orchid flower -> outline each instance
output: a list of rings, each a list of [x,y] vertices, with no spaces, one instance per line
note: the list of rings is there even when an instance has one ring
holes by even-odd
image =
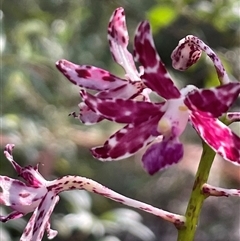
[[[155,143],[149,146],[142,158],[143,165],[149,174],[153,174],[166,166],[179,162],[183,156],[183,145],[179,142],[179,137],[183,132],[188,122],[189,121],[204,141],[217,153],[227,160],[240,165],[240,138],[221,122],[217,118],[226,112],[240,93],[240,83],[230,83],[219,86],[215,88],[205,89],[199,89],[194,86],[188,86],[180,90],[175,86],[165,67],[156,51],[151,34],[149,22],[145,21],[139,25],[135,36],[134,49],[135,60],[139,61],[144,68],[144,73],[141,77],[144,84],[166,100],[160,103],[155,103],[114,98],[104,99],[92,95],[83,90],[81,91],[82,99],[93,111],[111,121],[127,124],[127,125],[114,134],[105,142],[103,146],[92,148],[92,153],[95,158],[104,161],[119,160],[130,156],[134,154],[142,148],[157,140]]]
[[[49,239],[53,238],[57,235],[57,231],[51,229],[50,226],[49,220],[55,206],[59,200],[59,193],[66,191],[77,189],[80,190],[84,190],[101,195],[120,203],[151,213],[177,225],[182,225],[186,219],[182,216],[175,214],[156,208],[152,206],[126,197],[113,191],[90,179],[78,176],[65,176],[52,181],[46,181],[38,171],[38,166],[34,167],[30,166],[22,167],[14,161],[12,153],[14,146],[13,144],[8,144],[5,149],[4,154],[18,174],[21,177],[25,180],[25,182],[5,176],[0,176],[0,187],[2,191],[0,194],[0,204],[11,207],[14,211],[7,216],[0,216],[0,221],[5,222],[10,220],[19,218],[29,213],[33,212],[32,216],[29,221],[19,241],[38,241],[42,240],[45,230]]]
[[[125,71],[125,79],[120,78],[112,74],[107,71],[97,67],[85,65],[77,65],[66,60],[62,59],[57,62],[56,66],[64,76],[68,78],[72,83],[85,89],[89,89],[97,91],[97,96],[104,99],[109,98],[137,99],[149,101],[149,96],[150,90],[145,87],[141,80],[142,68],[140,67],[141,71],[139,73],[134,63],[132,56],[127,49],[129,38],[126,25],[124,9],[120,7],[115,10],[110,19],[108,27],[108,39],[111,52],[113,58]],[[74,111],[72,114],[75,118],[79,118],[83,123],[88,125],[97,123],[104,118],[95,113],[87,106],[83,102],[79,104],[80,113],[77,115]]]

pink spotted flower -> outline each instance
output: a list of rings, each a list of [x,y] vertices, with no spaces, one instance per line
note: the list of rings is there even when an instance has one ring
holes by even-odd
[[[134,63],[132,55],[129,52],[127,48],[129,40],[128,32],[126,26],[124,9],[120,7],[115,10],[110,19],[108,27],[108,39],[111,52],[113,59],[125,70],[125,78],[120,78],[98,67],[85,65],[77,65],[66,60],[62,59],[57,62],[56,66],[64,76],[68,78],[72,83],[86,89],[90,89],[96,91],[99,98],[111,98],[136,99],[147,101],[149,101],[149,95],[150,90],[145,87],[140,78],[141,73],[137,69]],[[73,116],[80,119],[84,124],[94,124],[102,120],[104,118],[94,112],[83,102],[79,103],[80,113],[77,115],[76,113],[72,113]]]
[[[230,83],[224,84],[215,88],[205,89],[199,89],[194,86],[188,86],[180,90],[175,86],[165,67],[155,49],[150,29],[148,22],[144,21],[139,26],[135,35],[134,50],[135,59],[140,62],[144,69],[144,73],[141,77],[145,85],[167,100],[160,103],[155,103],[115,98],[103,99],[92,95],[84,91],[81,92],[83,100],[93,111],[109,120],[127,125],[114,134],[101,146],[92,149],[93,156],[103,161],[108,161],[122,159],[132,155],[142,148],[147,146],[154,141],[148,148],[142,158],[144,168],[151,174],[152,174],[167,166],[180,161],[183,156],[183,146],[179,139],[189,121],[203,140],[217,153],[227,160],[240,165],[240,138],[221,122],[217,118],[226,112],[240,93],[240,83]]]
[[[8,144],[5,148],[4,154],[10,162],[17,173],[24,181],[22,181],[5,176],[0,176],[0,205],[8,206],[14,211],[6,216],[0,216],[0,222],[6,222],[10,220],[19,218],[29,213],[33,213],[19,241],[41,241],[46,230],[48,238],[51,239],[57,235],[57,231],[51,229],[49,220],[55,206],[59,200],[59,193],[66,191],[77,189],[80,190],[84,190],[104,196],[115,201],[153,214],[177,225],[184,224],[185,218],[179,215],[170,213],[152,206],[126,197],[113,191],[90,179],[78,176],[65,176],[52,181],[46,181],[38,171],[38,166],[34,167],[30,166],[22,167],[14,161],[12,153],[14,146],[13,144]]]

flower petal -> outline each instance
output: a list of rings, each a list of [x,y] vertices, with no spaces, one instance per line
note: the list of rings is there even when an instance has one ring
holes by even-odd
[[[129,83],[121,86],[115,89],[108,90],[97,93],[96,96],[103,99],[108,98],[122,98],[124,99],[133,98],[136,96],[140,97],[142,89],[141,86],[138,86],[134,84]],[[83,123],[86,125],[90,125],[95,124],[103,120],[105,118],[91,110],[84,102],[83,102],[78,105],[80,110],[80,112],[78,115],[74,112],[69,115],[71,115],[78,119]]]
[[[83,102],[82,102],[78,105],[80,110],[80,111],[78,115],[74,112],[69,115],[75,116],[74,117],[79,119],[80,121],[86,125],[92,125],[97,123],[104,119],[104,118],[97,114],[93,111]]]
[[[114,121],[120,123],[140,123],[145,121],[154,116],[159,116],[162,114],[161,111],[162,103],[155,104],[148,102],[136,101],[132,100],[116,99],[101,99],[94,96],[90,94],[83,90],[82,89],[81,93],[83,101],[89,106],[93,111],[109,120]]]
[[[91,149],[92,153],[95,158],[103,161],[107,161],[123,159],[131,156],[154,140],[159,134],[156,130],[156,126],[159,119],[159,115],[147,121],[136,125],[130,124],[121,129],[110,137],[104,144],[103,146],[96,147]]]
[[[193,125],[193,126],[201,137],[214,151],[220,155],[225,159],[232,162],[234,164],[240,164],[240,138],[236,134],[232,132],[230,128],[225,125],[217,119],[208,116],[202,113],[195,111],[190,115],[190,119]]]
[[[161,142],[152,144],[146,151],[142,158],[143,165],[145,170],[151,175],[155,174],[155,173],[164,168],[175,163],[177,163],[182,159],[183,155],[183,145],[179,142],[177,138],[172,139],[164,140]]]
[[[47,222],[46,229],[48,239],[53,239],[58,233],[59,232],[50,228],[51,226],[50,227],[50,222]]]
[[[128,82],[114,89],[110,89],[108,90],[102,91],[96,94],[96,96],[103,99],[112,98],[132,99],[139,95],[143,91],[145,87],[141,83],[140,81],[135,81],[137,82],[131,83]]]
[[[104,90],[113,89],[118,87],[128,82],[124,79],[119,78],[115,76],[107,71],[93,66],[83,65],[77,65],[66,60],[63,59],[56,62],[56,66],[64,76],[68,78],[72,83],[81,87],[99,91]]]
[[[206,52],[206,53],[210,58],[213,62],[215,68],[217,72],[217,74],[221,84],[226,84],[230,82],[229,78],[225,69],[221,61],[211,48],[207,45],[201,40],[197,37],[192,35],[187,35],[184,39],[180,40],[178,45],[173,51],[171,56],[172,60],[172,64],[175,69],[181,70],[185,70],[187,69],[198,61],[201,55],[202,51]]]
[[[41,241],[44,234],[44,230],[46,229],[48,238],[50,239],[54,238],[57,234],[57,231],[50,229],[49,218],[55,206],[59,199],[59,197],[52,193],[54,192],[49,192],[44,198],[41,203],[39,207],[35,210],[30,219],[26,227],[25,228],[23,233],[20,239],[20,241]]]
[[[240,92],[240,83],[234,82],[236,83],[232,82],[231,83],[216,87],[217,88],[204,89],[200,90],[198,89],[194,90],[186,96],[184,103],[192,110],[195,111],[199,110],[207,113],[212,116],[217,117],[221,116],[224,112],[225,114],[229,108],[237,98]]]
[[[22,171],[22,167],[16,162],[14,161],[12,153],[15,145],[13,144],[8,144],[5,146],[4,153],[4,154],[9,161],[12,165],[16,172],[20,175]]]
[[[34,187],[40,187],[45,185],[46,183],[46,181],[38,171],[38,166],[32,167],[33,166],[22,167],[15,162],[13,158],[13,154],[12,153],[14,148],[14,144],[7,144],[5,148],[4,153],[6,157],[10,162],[18,174],[28,182],[28,184]]]
[[[16,211],[14,211],[9,214],[10,215],[4,216],[0,215],[0,221],[3,222],[8,222],[10,220],[21,218],[23,215],[24,217],[24,214],[20,212]],[[1,199],[0,202],[1,204]]]
[[[150,25],[147,21],[143,21],[139,26],[136,33],[134,43],[134,56],[136,61],[139,61],[144,68],[144,74],[140,77],[146,85],[151,89],[157,92],[161,96],[166,99],[176,98],[180,97],[180,92],[174,84],[172,80],[160,58],[155,48],[150,29]]]
[[[26,226],[20,239],[20,241],[30,241],[34,240],[32,238],[33,229],[36,218],[37,209],[36,208],[32,215]],[[39,240],[35,240],[37,241],[41,241],[41,239],[37,239]]]
[[[122,66],[125,71],[128,78],[132,81],[140,80],[137,70],[134,63],[132,55],[131,55],[127,49],[129,38],[126,25],[124,9],[120,7],[116,9],[110,19],[109,25],[108,28],[108,37],[110,48],[113,58],[118,64]]]
[[[6,176],[0,176],[0,186],[2,190],[2,193],[0,193],[0,203],[6,206],[10,206],[13,209],[21,213],[25,214],[33,211],[38,205],[42,197],[46,194],[47,190],[46,187],[34,187],[28,186],[24,183],[20,181],[10,178]]]

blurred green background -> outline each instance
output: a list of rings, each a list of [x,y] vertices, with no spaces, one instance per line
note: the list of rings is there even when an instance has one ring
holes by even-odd
[[[190,125],[182,137],[185,147],[185,155],[181,164],[173,166],[152,176],[147,175],[141,166],[141,153],[129,159],[116,162],[101,163],[91,156],[89,148],[100,144],[120,126],[106,121],[94,126],[85,126],[68,115],[71,111],[78,111],[77,105],[80,101],[79,88],[71,84],[55,69],[55,62],[62,58],[69,60],[75,63],[93,65],[109,70],[116,75],[123,76],[123,71],[111,58],[107,40],[107,24],[114,9],[120,6],[125,8],[130,39],[130,52],[135,30],[140,21],[148,18],[153,29],[155,43],[158,51],[177,85],[181,87],[187,84],[193,84],[202,87],[219,85],[213,65],[204,54],[198,64],[185,72],[179,72],[172,69],[170,55],[179,40],[189,34],[197,35],[214,49],[223,62],[232,80],[240,80],[240,4],[238,0],[212,1],[184,0],[138,0],[134,1],[120,0],[15,0],[7,1],[2,0],[0,13],[1,27],[0,37],[1,41],[1,152],[0,175],[17,176],[3,155],[3,148],[8,143],[14,143],[16,147],[14,153],[15,159],[22,165],[41,163],[40,169],[46,180],[69,174],[89,177],[125,195],[173,212],[184,214],[201,152],[200,140]],[[55,241],[151,241],[155,240],[166,241],[175,241],[178,233],[172,225],[154,216],[130,209],[99,196],[81,191],[64,193],[51,218],[52,227],[60,231]],[[236,198],[208,198],[204,205],[195,241],[240,241],[240,201]],[[240,169],[217,157],[211,173],[210,183],[224,187],[239,188],[240,178]],[[30,215],[25,218],[0,225],[0,241],[18,240]],[[235,124],[231,127],[239,134],[239,124]],[[4,207],[0,207],[1,214],[10,211]],[[233,106],[233,110],[238,110],[239,101]]]

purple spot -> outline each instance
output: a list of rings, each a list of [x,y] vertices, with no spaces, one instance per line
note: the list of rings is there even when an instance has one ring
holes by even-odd
[[[115,81],[115,77],[114,77],[110,75],[106,76],[103,76],[102,79],[106,81],[113,82]]]
[[[122,41],[125,45],[126,41],[126,40],[124,36],[122,36]]]
[[[90,78],[91,77],[91,73],[87,70],[83,69],[77,69],[75,70],[78,75],[78,77],[83,78]]]
[[[39,219],[43,217],[42,216],[44,215],[44,210],[42,210],[39,214]]]
[[[19,196],[23,198],[25,198],[29,196],[31,194],[29,193],[20,193]]]

